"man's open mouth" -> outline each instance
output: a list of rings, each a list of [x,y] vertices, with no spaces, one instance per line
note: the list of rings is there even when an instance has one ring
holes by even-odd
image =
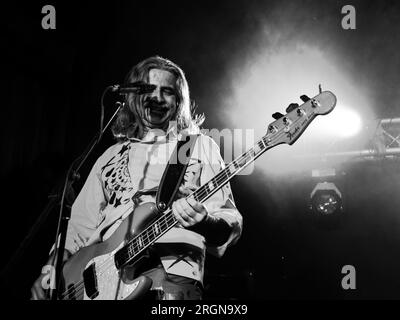
[[[166,108],[150,108],[150,112],[153,114],[161,116],[165,115],[166,112],[167,114],[168,109]]]
[[[149,105],[151,106],[146,106],[145,111],[145,113],[147,120],[153,123],[157,123],[161,121],[161,123],[164,119],[169,110],[169,109],[164,107],[158,106],[154,106]]]
[[[149,109],[148,113],[149,112],[156,114],[164,115],[169,110],[168,108],[156,105],[149,105],[145,107],[147,108],[145,109]]]

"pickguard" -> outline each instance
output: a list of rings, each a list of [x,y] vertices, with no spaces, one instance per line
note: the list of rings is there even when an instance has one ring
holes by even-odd
[[[88,296],[85,287],[84,294],[84,300],[123,300],[127,298],[135,291],[139,284],[140,280],[133,280],[132,282],[126,283],[121,279],[119,270],[116,267],[114,261],[114,254],[125,244],[123,243],[113,251],[90,260],[86,267],[87,268],[94,264],[95,275],[96,279],[96,287],[98,294],[92,297]]]

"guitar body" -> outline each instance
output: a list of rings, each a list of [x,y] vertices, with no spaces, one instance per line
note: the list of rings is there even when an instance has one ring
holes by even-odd
[[[151,279],[145,277],[131,278],[135,273],[135,268],[143,256],[139,257],[123,268],[117,268],[114,258],[116,252],[127,242],[146,228],[149,223],[156,218],[159,214],[154,203],[146,203],[136,208],[134,213],[125,218],[110,238],[102,242],[90,245],[81,249],[69,259],[63,267],[62,274],[65,294],[60,299],[93,300],[128,300],[137,299],[149,290],[152,283]]]

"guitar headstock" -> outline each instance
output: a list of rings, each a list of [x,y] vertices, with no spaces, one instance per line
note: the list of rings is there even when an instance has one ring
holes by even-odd
[[[334,108],[336,104],[336,96],[332,93],[328,91],[324,91],[301,105],[295,108],[269,125],[268,128],[267,133],[263,140],[267,145],[271,147],[279,144],[286,143],[290,145],[294,143],[301,135],[314,118],[318,115],[325,115],[331,112]]]

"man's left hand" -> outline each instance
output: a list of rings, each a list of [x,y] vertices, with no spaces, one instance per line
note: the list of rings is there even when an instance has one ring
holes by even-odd
[[[202,221],[208,214],[206,209],[204,205],[196,201],[192,198],[182,198],[175,201],[172,205],[172,210],[175,217],[178,221],[183,227],[190,227]],[[195,188],[190,188],[180,187],[179,190],[182,195],[185,196],[189,195],[193,190]]]

